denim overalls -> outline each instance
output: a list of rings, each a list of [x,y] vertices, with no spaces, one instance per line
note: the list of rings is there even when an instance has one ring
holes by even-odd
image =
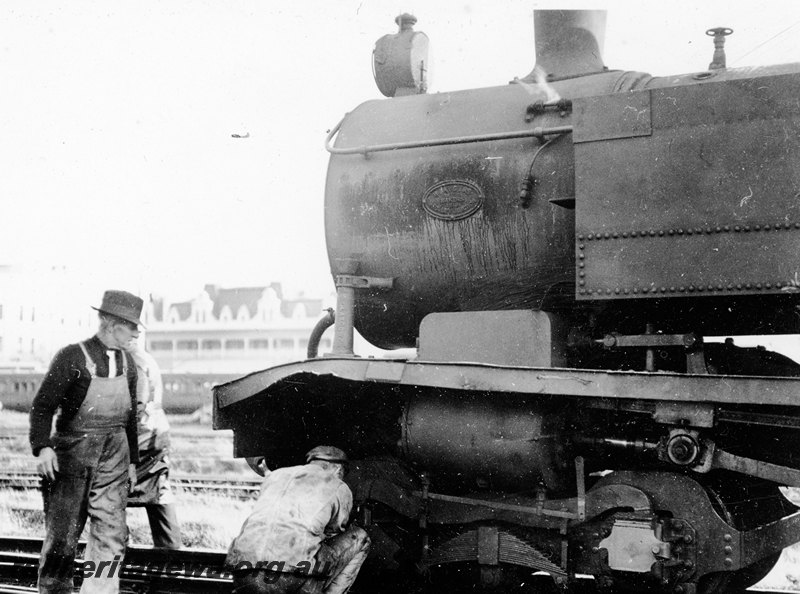
[[[123,375],[110,378],[96,377],[96,367],[84,344],[80,343],[90,376],[90,384],[85,398],[76,415],[65,425],[58,424],[53,441],[59,467],[55,480],[43,484],[46,530],[39,570],[39,592],[71,593],[73,586],[73,566],[76,545],[88,517],[90,521],[89,534],[84,560],[94,562],[95,576],[83,580],[81,593],[116,593],[119,589],[119,576],[127,538],[125,509],[127,505],[129,453],[126,428],[132,409],[127,375],[128,361],[123,352]]]

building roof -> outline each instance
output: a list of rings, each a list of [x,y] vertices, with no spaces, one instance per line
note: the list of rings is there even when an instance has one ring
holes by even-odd
[[[295,309],[298,305],[303,305],[305,309],[307,317],[318,317],[321,315],[323,304],[321,299],[315,298],[300,297],[296,299],[286,299],[281,302],[281,314],[285,317],[292,317]]]
[[[223,308],[226,306],[235,317],[242,306],[246,307],[251,318],[256,315],[258,308],[258,303],[262,298],[267,290],[272,289],[280,300],[282,291],[280,283],[271,283],[271,285],[256,287],[220,288],[216,286],[208,285],[204,288],[213,302],[212,315],[218,319]]]
[[[203,288],[211,303],[211,315],[213,319],[219,320],[223,310],[227,308],[234,317],[238,315],[242,308],[246,309],[249,318],[254,319],[259,311],[259,304],[270,291],[274,294],[280,314],[284,318],[294,317],[297,307],[302,306],[306,317],[319,317],[323,309],[323,298],[308,297],[302,294],[293,298],[284,298],[282,287],[280,283],[276,282],[261,286],[223,288],[217,285],[208,284]],[[206,299],[202,292],[200,297],[187,301],[171,303],[161,297],[151,298],[153,318],[157,322],[167,321],[171,311],[177,312],[178,320],[183,321],[189,320],[196,305]]]
[[[171,304],[170,309],[174,309],[178,314],[179,320],[183,321],[188,319],[190,317],[192,309],[192,301],[187,301],[185,302],[175,303]]]

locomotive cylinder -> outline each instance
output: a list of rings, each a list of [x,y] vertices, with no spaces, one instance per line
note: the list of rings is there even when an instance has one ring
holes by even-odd
[[[441,481],[460,484],[467,488],[478,486],[512,488],[521,490],[534,489],[541,483],[553,491],[560,491],[570,484],[572,473],[568,471],[564,461],[563,411],[539,401],[529,402],[514,399],[432,395],[426,394],[414,398],[407,406],[402,422],[401,448],[405,459],[420,468],[430,471],[439,483],[437,488],[441,488]]]

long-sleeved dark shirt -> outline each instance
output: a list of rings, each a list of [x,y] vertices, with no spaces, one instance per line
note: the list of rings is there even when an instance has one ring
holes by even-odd
[[[91,379],[86,364],[84,355],[78,343],[66,346],[55,355],[34,399],[30,413],[30,424],[29,439],[34,456],[44,447],[52,447],[51,436],[52,421],[57,409],[61,409],[61,416],[65,421],[74,417],[86,396]],[[123,354],[122,350],[115,350],[117,375],[121,375],[123,367],[123,356],[126,356],[128,385],[131,398],[131,411],[126,428],[131,463],[138,462],[137,413],[137,400],[136,395],[137,373],[136,366],[132,358]],[[96,374],[100,377],[108,377],[109,372],[108,349],[96,335],[84,342],[87,350],[96,366]]]

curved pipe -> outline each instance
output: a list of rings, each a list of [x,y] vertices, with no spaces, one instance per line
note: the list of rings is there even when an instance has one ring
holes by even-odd
[[[318,354],[318,347],[322,336],[327,329],[335,323],[335,312],[333,308],[326,308],[327,314],[317,322],[310,335],[307,350],[307,358],[312,359],[316,358]]]

